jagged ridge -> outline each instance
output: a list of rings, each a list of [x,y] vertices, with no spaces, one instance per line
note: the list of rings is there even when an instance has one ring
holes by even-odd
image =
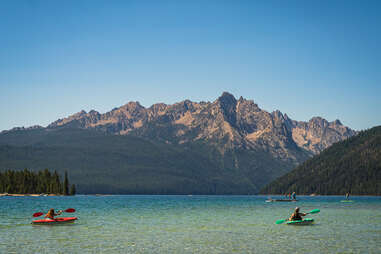
[[[223,149],[239,148],[254,149],[259,148],[267,150],[277,157],[285,159],[290,158],[296,160],[297,156],[290,151],[300,148],[312,154],[318,153],[334,143],[353,136],[356,132],[345,126],[338,120],[330,122],[320,117],[314,117],[308,122],[297,121],[290,119],[287,115],[277,111],[270,113],[261,109],[251,100],[247,100],[241,97],[237,100],[232,94],[225,92],[214,102],[202,102],[198,103],[187,100],[171,105],[161,103],[155,104],[148,108],[143,107],[139,102],[131,102],[104,114],[92,110],[88,113],[82,111],[67,118],[61,119],[50,124],[47,128],[67,127],[87,129],[88,128],[100,130],[112,134],[125,135],[129,134],[141,137],[152,138],[169,143],[181,144],[201,140],[219,144]]]

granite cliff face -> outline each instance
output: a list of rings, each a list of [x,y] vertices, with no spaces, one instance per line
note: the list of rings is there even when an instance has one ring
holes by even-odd
[[[300,149],[312,155],[318,153],[334,143],[354,135],[355,131],[341,124],[339,120],[331,122],[317,116],[307,122],[295,121],[279,111],[275,111],[271,113],[261,109],[251,100],[247,100],[241,97],[237,100],[232,94],[225,92],[214,102],[194,102],[187,100],[171,105],[161,103],[155,104],[148,108],[144,107],[137,102],[130,102],[103,115],[93,110],[87,113],[82,111],[66,118],[54,122],[46,128],[66,127],[88,129],[90,128],[117,135],[132,135],[171,143],[181,144],[198,141],[205,141],[218,146],[222,153],[227,149],[241,148],[246,149],[260,149],[270,152],[274,157],[298,161],[298,154]]]

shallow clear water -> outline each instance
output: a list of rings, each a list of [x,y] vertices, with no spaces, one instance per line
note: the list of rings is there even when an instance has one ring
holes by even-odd
[[[98,196],[78,196],[72,197],[0,197],[0,253],[147,253],[381,253],[381,197],[352,197],[354,203],[341,203],[342,197],[297,197],[301,200],[296,203],[265,203],[265,196]],[[74,224],[53,226],[34,226],[29,223],[33,220],[32,214],[36,212],[45,212],[50,208],[63,209],[74,207],[77,211],[74,215],[80,219]],[[315,209],[320,209],[321,213],[307,216],[315,219],[315,224],[311,226],[276,225],[275,220],[288,218],[297,204],[305,212]],[[74,214],[64,214],[69,217]]]

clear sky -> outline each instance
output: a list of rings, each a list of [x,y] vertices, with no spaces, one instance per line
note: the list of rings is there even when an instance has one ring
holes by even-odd
[[[278,109],[293,119],[306,121],[315,116],[321,116],[330,121],[339,119],[346,125],[357,130],[369,128],[381,124],[381,1],[332,1],[283,1],[222,1],[162,1],[158,0],[118,1],[78,0],[74,1],[0,0],[0,131],[17,126],[46,125],[51,122],[82,110],[94,109],[102,113],[131,101],[138,101],[146,107],[158,102],[172,103],[187,99],[195,101],[213,101],[224,91],[253,100],[264,110],[271,111]]]

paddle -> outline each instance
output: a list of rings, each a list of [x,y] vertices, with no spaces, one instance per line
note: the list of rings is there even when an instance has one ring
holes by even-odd
[[[72,213],[76,211],[74,208],[69,208],[65,210],[62,212]],[[34,212],[33,217],[38,217],[44,214],[45,213],[39,212],[35,213]]]
[[[45,213],[39,212],[35,213],[34,212],[33,217],[38,217],[44,214]]]
[[[314,209],[309,212],[305,214],[315,214],[320,212],[320,210],[318,209]],[[276,224],[281,224],[288,220],[289,219],[283,219],[282,220],[278,220],[277,219]]]
[[[64,211],[64,212],[71,213],[75,212],[76,210],[73,208],[69,208],[65,210]]]

